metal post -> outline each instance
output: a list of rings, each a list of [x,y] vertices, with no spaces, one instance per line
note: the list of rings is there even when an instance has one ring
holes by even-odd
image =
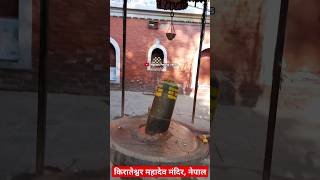
[[[126,53],[126,27],[127,9],[127,0],[124,0],[123,7],[123,56],[122,73],[122,93],[121,110],[121,114],[122,118],[124,116],[124,112],[125,96],[125,71]]]
[[[204,1],[204,5],[201,24],[200,42],[199,49],[198,59],[197,68],[196,78],[195,83],[195,87],[194,100],[193,104],[192,119],[192,123],[194,123],[195,113],[196,102],[197,98],[198,84],[199,73],[200,67],[200,61],[202,48],[202,44],[204,36],[205,27],[205,23],[207,7],[207,1],[208,0]]]
[[[288,0],[281,0],[280,14],[279,21],[277,39],[273,69],[273,76],[272,85],[271,98],[268,123],[267,135],[265,151],[265,155],[263,173],[263,180],[269,180],[271,175],[272,155],[273,151],[274,137],[276,122],[277,109],[279,90],[280,86],[281,70],[283,53],[285,38],[286,24],[287,20],[288,4]]]
[[[45,154],[46,129],[47,99],[47,33],[48,11],[48,4],[47,0],[41,0],[40,3],[40,38],[39,61],[39,69],[38,76],[39,80],[38,89],[38,109],[37,130],[37,134],[36,155],[36,174],[43,174],[44,170]]]

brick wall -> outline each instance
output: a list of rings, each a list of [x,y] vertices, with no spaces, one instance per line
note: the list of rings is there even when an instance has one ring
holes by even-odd
[[[286,43],[284,55],[286,63],[287,63],[286,70],[291,73],[302,71],[307,71],[313,73],[320,74],[320,60],[319,62],[320,54],[319,50],[320,46],[319,30],[320,28],[320,13],[318,9],[320,2],[316,0],[311,0],[306,3],[302,2],[298,0],[293,0],[289,5],[288,18]]]
[[[50,20],[48,41],[49,45],[48,60],[48,84],[50,92],[59,92],[93,94],[97,95],[105,93],[108,73],[106,46],[108,42],[107,32],[105,1],[96,2],[92,0],[76,3],[72,0],[50,2]],[[215,68],[220,78],[223,91],[221,101],[232,105],[250,95],[259,93],[259,87],[255,86],[257,74],[260,70],[260,20],[260,2],[250,3],[246,0],[234,1],[216,1],[216,9],[223,9],[225,13],[216,14],[214,18],[213,31],[211,42],[214,53],[211,58],[215,64]],[[165,36],[168,29],[168,22],[160,21],[159,30],[147,29],[147,20],[137,19],[128,19],[127,26],[127,76],[127,87],[135,87],[137,80],[142,80],[147,84],[151,84],[152,73],[145,70],[143,64],[147,59],[148,50],[157,37],[163,46],[167,48],[168,54],[168,63],[179,63],[179,68],[162,73],[163,78],[171,77],[185,88],[190,87],[192,63],[199,44],[200,24],[175,23],[176,37],[173,41],[168,41]],[[33,69],[24,71],[18,70],[0,70],[1,80],[0,89],[35,90],[37,86],[37,78],[39,39],[39,1],[35,0],[33,4]],[[122,18],[111,17],[111,35],[118,43],[122,51]],[[208,44],[210,40],[210,28],[206,26],[206,35],[204,44]],[[253,102],[244,102],[241,104],[249,104]]]
[[[56,1],[50,4],[50,23],[48,55],[48,79],[49,89],[59,92],[64,92],[83,93],[97,95],[106,93],[107,73],[107,47],[106,34],[107,30],[106,17],[107,16],[106,5],[104,1],[98,1],[90,0],[82,2],[76,2],[73,0]]]
[[[18,16],[18,0],[4,0],[0,1],[0,18],[8,17],[11,18],[17,18]]]
[[[90,0],[81,2],[70,0],[49,1],[48,56],[48,87],[50,92],[59,92],[98,95],[106,94],[108,78],[107,62],[108,58],[107,51],[107,33],[108,27],[106,19],[107,14],[105,1],[98,1]],[[33,56],[33,66],[31,70],[0,70],[1,79],[0,84],[0,89],[27,90],[36,90],[37,86],[38,52],[39,54],[39,0],[33,0],[33,46],[32,50]]]
[[[262,1],[236,0],[227,0],[225,1],[216,1],[215,4],[216,9],[224,13],[217,13],[214,18],[213,22],[212,39],[212,47],[214,51],[215,67],[216,73],[220,81],[221,91],[221,95],[220,100],[222,104],[236,104],[248,106],[254,106],[262,92],[261,88],[258,82],[261,64],[262,36],[261,32],[262,26],[261,20],[263,19],[262,14]]]
[[[262,31],[263,12],[262,11],[263,1],[255,1],[241,0],[237,1],[231,0],[226,1],[216,1],[215,8],[224,13],[218,13],[212,18],[211,45],[212,49],[211,60],[215,66],[213,70],[220,80],[221,92],[220,103],[230,105],[234,105],[255,106],[259,98],[263,92],[263,88],[259,82],[259,77],[261,70],[261,60],[262,42],[263,38]],[[127,78],[127,84],[136,83],[142,79],[147,83],[152,84],[149,77],[152,77],[151,73],[145,70],[143,64],[146,60],[148,48],[152,45],[155,38],[159,38],[161,43],[168,49],[168,58],[170,63],[178,63],[182,65],[181,69],[174,70],[163,73],[163,78],[170,77],[182,85],[184,89],[190,88],[192,63],[199,44],[199,37],[200,25],[193,25],[185,23],[177,23],[175,27],[177,34],[176,38],[172,41],[166,40],[165,33],[168,29],[167,22],[161,21],[159,30],[151,30],[147,28],[147,20],[137,19],[128,19],[127,29],[127,75],[130,74]],[[122,18],[111,17],[111,35],[118,43],[122,49]],[[205,44],[210,42],[210,27],[207,28]]]
[[[50,2],[50,15],[48,69],[48,83],[50,92],[60,92],[90,94],[97,95],[105,93],[108,73],[107,66],[107,48],[108,42],[105,1],[98,2],[91,0],[84,2],[76,2],[72,0]],[[261,71],[261,57],[263,34],[263,1],[236,0],[227,0],[225,1],[215,1],[215,8],[220,11],[212,18],[211,43],[212,50],[211,59],[214,63],[214,69],[220,81],[222,93],[220,100],[222,104],[237,104],[249,106],[254,106],[261,93],[262,89],[258,79]],[[127,26],[127,83],[127,87],[134,87],[138,80],[143,80],[148,84],[152,78],[152,74],[144,69],[143,63],[147,60],[147,51],[157,37],[168,50],[168,63],[178,63],[181,68],[163,73],[163,78],[172,77],[185,87],[190,86],[191,73],[190,68],[199,43],[199,36],[200,28],[199,24],[175,23],[177,37],[172,41],[168,41],[165,36],[168,29],[168,22],[160,21],[160,29],[156,30],[147,29],[147,20],[129,18]],[[302,4],[297,1],[290,2],[285,53],[286,72],[294,74],[300,72],[307,72],[319,77],[320,68],[317,48],[319,44],[317,36],[319,27],[319,19],[317,11],[312,7],[317,7],[317,0]],[[0,89],[17,90],[36,90],[37,84],[37,78],[39,39],[39,0],[33,0],[33,68],[29,70],[0,69]],[[122,49],[122,18],[111,17],[111,35]],[[205,43],[209,43],[209,26],[207,28]],[[299,9],[300,13],[296,13],[295,9]]]
[[[270,37],[263,34],[265,29],[271,27],[265,27],[266,15],[264,11],[266,1],[234,0],[227,0],[225,1],[216,1],[215,4],[216,9],[224,13],[218,13],[213,17],[212,41],[213,57],[218,78],[220,82],[222,94],[220,98],[221,104],[232,104],[250,106],[255,106],[259,98],[270,99],[270,85],[265,86],[260,81],[262,61],[262,41],[266,38]],[[289,3],[289,7],[285,46],[283,60],[283,87],[297,88],[302,89],[301,93],[306,93],[312,89],[319,88],[320,80],[319,42],[318,33],[320,26],[318,6],[319,2],[315,0],[304,2],[295,0]],[[271,55],[268,63],[272,69],[273,59],[273,55]],[[272,77],[272,70],[267,76]]]
[[[161,72],[161,78],[164,79],[169,78],[175,81],[183,87],[184,89],[190,86],[191,80],[191,69],[196,53],[198,52],[200,32],[201,28],[200,24],[190,23],[184,23],[178,22],[174,23],[176,37],[171,41],[167,39],[165,34],[168,30],[169,21],[159,21],[159,29],[148,29],[148,19],[139,19],[127,18],[127,42],[126,77],[126,81],[128,89],[134,89],[137,82],[142,81],[144,84],[153,85],[153,80],[154,72],[148,71],[144,64],[147,60],[148,50],[154,44],[156,39],[159,39],[161,45],[162,45],[166,48],[168,56],[168,63],[175,63],[179,65],[176,69],[168,68],[166,72]],[[111,17],[111,21],[110,36],[117,41],[121,50],[120,56],[122,62],[122,56],[123,52],[122,45],[122,18],[116,17]],[[210,27],[207,25],[205,35],[204,44],[210,44]]]

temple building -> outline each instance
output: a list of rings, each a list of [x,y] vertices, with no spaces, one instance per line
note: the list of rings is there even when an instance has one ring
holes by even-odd
[[[141,90],[149,91],[162,79],[170,79],[179,84],[181,93],[188,94],[194,89],[199,51],[201,24],[201,10],[193,11],[192,6],[186,10],[181,11],[175,11],[172,20],[173,27],[176,34],[174,40],[169,40],[166,35],[171,29],[171,22],[170,11],[158,10],[156,8],[142,9],[138,7],[135,9],[130,9],[130,5],[135,8],[134,4],[129,4],[129,8],[127,13],[126,48],[126,87],[130,90]],[[121,77],[123,48],[122,13],[122,8],[115,3],[111,4],[110,19],[110,50],[111,54],[110,67],[110,81],[115,88],[120,83]],[[199,84],[200,89],[208,89],[210,84],[210,16],[207,15],[205,31],[205,37],[202,45]],[[162,67],[151,65],[158,61]]]

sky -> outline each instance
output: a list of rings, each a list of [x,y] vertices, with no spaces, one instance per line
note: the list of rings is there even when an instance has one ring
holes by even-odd
[[[127,0],[127,7],[131,9],[140,9],[155,10],[162,11],[158,9],[156,7],[156,0]],[[178,12],[191,13],[198,14],[202,14],[203,3],[197,3],[197,7],[194,7],[195,2],[189,2],[189,7],[185,10],[180,11]],[[110,3],[111,7],[122,7],[123,5],[123,0],[110,0]],[[208,10],[210,6],[210,3],[208,3]]]

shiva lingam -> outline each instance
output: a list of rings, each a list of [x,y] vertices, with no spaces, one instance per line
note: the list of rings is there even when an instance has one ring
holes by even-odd
[[[150,110],[147,115],[135,116],[129,116],[116,119],[111,121],[110,130],[110,141],[111,153],[110,159],[114,165],[195,165],[208,156],[209,150],[208,144],[198,138],[197,133],[189,126],[183,123],[176,121],[171,118],[173,113],[175,104],[178,94],[178,87],[176,83],[167,80],[162,82],[157,86],[153,102]]]

